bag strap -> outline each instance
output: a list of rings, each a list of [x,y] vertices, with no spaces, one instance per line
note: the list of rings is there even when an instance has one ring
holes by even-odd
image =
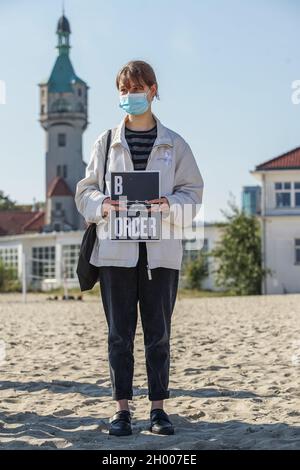
[[[104,166],[103,183],[103,192],[105,195],[106,186],[106,182],[105,177],[106,173],[108,156],[111,142],[111,137],[112,131],[110,128],[108,131],[106,143],[106,147],[105,158]]]

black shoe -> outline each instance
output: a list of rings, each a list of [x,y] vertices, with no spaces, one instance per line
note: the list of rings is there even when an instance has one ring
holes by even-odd
[[[132,433],[131,422],[131,415],[129,411],[125,410],[120,410],[114,414],[110,420],[109,433],[110,435],[121,436],[131,435]]]
[[[166,412],[162,409],[153,409],[150,413],[150,418],[151,424],[149,430],[153,433],[158,434],[169,435],[174,434],[174,428]]]

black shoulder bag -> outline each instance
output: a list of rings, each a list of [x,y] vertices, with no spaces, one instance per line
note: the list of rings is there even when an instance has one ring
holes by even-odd
[[[99,279],[99,271],[98,267],[93,265],[89,262],[96,238],[96,223],[91,223],[85,230],[81,244],[76,272],[78,277],[79,282],[81,291],[91,290]],[[105,158],[104,164],[103,183],[103,192],[105,195],[106,185],[105,176],[106,172],[108,155],[110,146],[111,138],[111,129],[110,129],[107,136]]]

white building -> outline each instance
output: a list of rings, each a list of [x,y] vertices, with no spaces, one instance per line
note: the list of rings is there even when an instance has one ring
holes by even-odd
[[[262,232],[262,250],[263,266],[271,270],[273,274],[267,276],[263,284],[263,294],[300,293],[300,147],[258,165],[252,173],[260,182],[262,186],[261,213],[260,219]]]
[[[25,233],[17,235],[8,235],[0,237],[0,258],[8,265],[14,268],[20,281],[23,279],[23,269],[25,266],[25,276],[27,288],[42,290],[50,290],[65,285],[69,288],[79,287],[76,270],[80,245],[83,233],[82,231],[54,232],[49,233],[45,232],[39,233]]]

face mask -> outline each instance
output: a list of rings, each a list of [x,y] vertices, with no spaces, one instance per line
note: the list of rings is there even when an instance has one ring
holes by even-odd
[[[147,96],[150,91],[150,88],[147,93],[128,93],[124,96],[120,95],[120,100],[119,107],[121,108],[128,113],[133,115],[137,115],[142,114],[146,112],[150,104],[147,99]]]

